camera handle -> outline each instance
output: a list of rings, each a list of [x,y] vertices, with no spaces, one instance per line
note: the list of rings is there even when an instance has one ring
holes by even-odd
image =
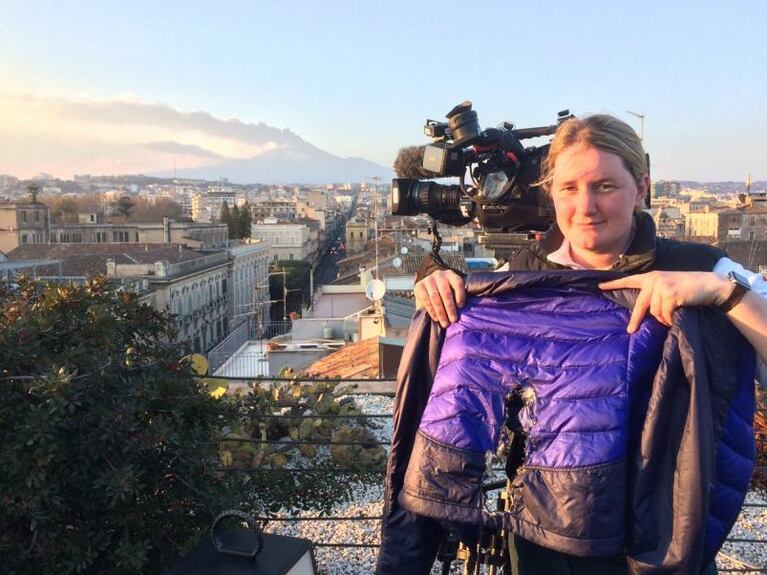
[[[429,231],[432,235],[432,252],[435,258],[441,261],[441,258],[439,254],[441,248],[442,242],[442,238],[439,232],[437,227],[438,221],[432,217],[430,226]]]
[[[504,529],[497,531],[481,529],[476,544],[467,545],[460,541],[456,535],[448,531],[438,551],[437,560],[442,562],[442,575],[447,575],[451,570],[451,566],[454,561],[463,561],[463,575],[511,575],[511,568],[508,545],[509,539],[512,535],[508,530]],[[511,508],[510,481],[499,481],[489,483],[482,486],[483,491],[495,490],[507,486],[498,494],[497,505],[497,512],[508,512]]]

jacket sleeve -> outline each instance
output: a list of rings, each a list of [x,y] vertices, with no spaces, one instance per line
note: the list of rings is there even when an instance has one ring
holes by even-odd
[[[697,573],[712,561],[734,523],[746,492],[753,467],[753,451],[747,444],[752,443],[754,351],[720,311],[703,307],[678,309],[664,347],[662,360],[655,377],[635,462],[631,471],[633,476],[628,544],[628,564],[631,575],[646,575],[658,573]]]
[[[435,559],[444,531],[436,521],[411,513],[400,506],[397,501],[421,417],[430,394],[444,337],[444,330],[422,310],[415,313],[399,367],[393,417],[392,442],[387,463],[385,482],[384,506],[381,527],[381,540],[376,569],[377,575],[428,574]]]

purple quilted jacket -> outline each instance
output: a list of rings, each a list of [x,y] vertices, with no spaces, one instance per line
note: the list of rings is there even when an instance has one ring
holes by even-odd
[[[670,572],[694,572],[713,558],[738,514],[753,467],[753,352],[719,311],[700,308],[680,310],[670,331],[649,317],[633,335],[625,333],[634,293],[627,290],[605,297],[595,285],[605,274],[591,272],[476,274],[466,281],[470,298],[457,321],[435,340],[433,332],[426,338],[416,318],[401,365],[400,386],[410,377],[401,370],[425,371],[412,362],[431,363],[433,383],[417,427],[406,444],[397,427],[408,427],[395,413],[395,438],[390,459],[379,573],[391,573],[409,549],[418,540],[398,532],[404,528],[426,529],[424,521],[508,529],[540,545],[576,555],[629,554],[633,572],[651,571],[663,565]],[[496,450],[506,418],[506,399],[517,394],[523,406],[515,417],[527,435],[526,460],[512,483],[513,507],[508,513],[487,510],[480,487],[485,473],[486,453]],[[411,348],[437,344],[436,358]],[[398,390],[398,410],[408,391]],[[721,335],[727,334],[728,345],[721,346]]]

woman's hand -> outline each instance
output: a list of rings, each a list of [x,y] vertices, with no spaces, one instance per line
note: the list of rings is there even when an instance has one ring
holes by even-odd
[[[417,308],[425,307],[427,312],[434,321],[438,321],[443,328],[458,320],[458,314],[457,309],[464,306],[466,299],[464,280],[460,275],[451,270],[440,270],[431,274],[415,284],[414,291]]]
[[[725,302],[734,289],[733,284],[727,279],[712,272],[681,272],[655,271],[647,273],[629,276],[621,279],[599,283],[600,289],[607,290],[626,288],[640,289],[627,329],[630,334],[637,330],[648,310],[659,322],[671,327],[673,313],[678,307],[700,305],[719,305]]]

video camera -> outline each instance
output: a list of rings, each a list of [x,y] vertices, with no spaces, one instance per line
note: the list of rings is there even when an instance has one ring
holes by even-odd
[[[400,216],[426,214],[435,220],[453,226],[465,225],[476,217],[485,234],[484,243],[493,250],[517,241],[510,240],[514,235],[545,230],[553,221],[553,209],[539,186],[535,185],[540,178],[541,166],[548,152],[549,145],[526,147],[520,142],[524,140],[553,134],[560,123],[572,117],[567,110],[559,112],[556,125],[519,129],[505,121],[500,127],[481,130],[477,116],[470,101],[465,101],[452,109],[446,116],[447,123],[427,119],[423,132],[433,140],[431,145],[401,149],[393,167],[398,177],[393,179],[391,195],[392,214]],[[438,177],[458,177],[458,185],[444,185],[431,180]],[[471,179],[470,186],[465,183],[467,171]]]

